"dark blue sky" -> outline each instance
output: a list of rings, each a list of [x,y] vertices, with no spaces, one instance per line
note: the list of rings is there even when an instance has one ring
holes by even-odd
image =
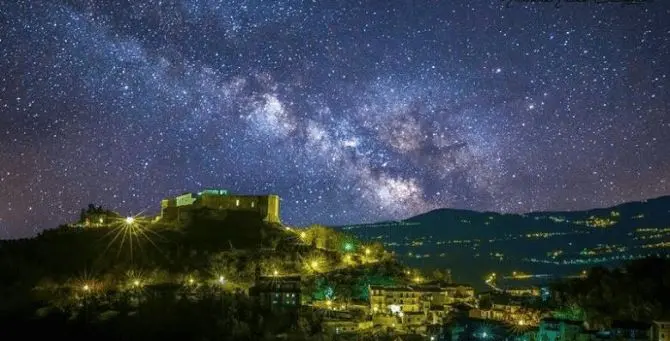
[[[160,198],[211,186],[240,193],[276,193],[282,197],[282,218],[287,224],[342,224],[408,217],[440,206],[511,212],[582,209],[670,194],[670,115],[668,111],[670,63],[670,2],[660,1],[625,6],[608,3],[523,3],[491,0],[471,1],[121,1],[2,1],[0,16],[0,229],[8,237],[27,236],[75,218],[80,208],[92,202],[127,213],[157,212]]]

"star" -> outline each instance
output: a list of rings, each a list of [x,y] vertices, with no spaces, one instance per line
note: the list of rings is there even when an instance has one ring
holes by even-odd
[[[159,213],[161,198],[209,188],[224,188],[235,194],[279,194],[283,222],[299,226],[313,224],[339,225],[401,219],[442,207],[505,212],[585,209],[670,194],[668,83],[670,53],[666,2],[650,2],[633,6],[564,4],[558,9],[538,3],[494,6],[484,2],[368,2],[335,8],[326,3],[288,0],[206,2],[193,0],[98,3],[35,1],[12,1],[3,7],[3,34],[0,41],[0,228],[11,238],[25,237],[76,219],[80,209],[92,202],[128,216]]]

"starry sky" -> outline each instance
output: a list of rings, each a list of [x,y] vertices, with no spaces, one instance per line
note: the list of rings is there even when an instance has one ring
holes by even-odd
[[[81,208],[93,202],[126,214],[157,213],[163,197],[213,187],[244,194],[276,193],[282,197],[282,220],[290,225],[359,223],[404,218],[440,207],[511,212],[585,209],[670,194],[670,1],[659,1],[625,5],[600,1],[536,3],[492,0],[452,1],[425,0],[363,1],[218,0],[84,1],[1,0],[0,11],[0,229],[0,238],[24,237],[75,219]]]

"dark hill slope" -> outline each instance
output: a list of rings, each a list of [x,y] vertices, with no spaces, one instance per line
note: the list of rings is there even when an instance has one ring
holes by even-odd
[[[404,260],[413,265],[451,268],[456,278],[471,281],[480,281],[487,272],[501,272],[510,273],[515,270],[536,273],[574,274],[582,269],[595,264],[614,265],[624,260],[657,254],[665,257],[670,249],[670,196],[638,202],[625,203],[613,207],[571,212],[537,212],[525,214],[504,214],[451,209],[438,209],[402,221],[339,227],[361,238],[378,240],[397,252]]]

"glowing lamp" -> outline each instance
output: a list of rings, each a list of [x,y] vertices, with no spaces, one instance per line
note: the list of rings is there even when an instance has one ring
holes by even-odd
[[[134,217],[133,217],[130,216],[125,218],[125,223],[129,225],[133,224],[135,220]]]
[[[85,284],[87,285],[85,285],[81,288],[85,291],[89,291],[90,289],[89,285]]]

